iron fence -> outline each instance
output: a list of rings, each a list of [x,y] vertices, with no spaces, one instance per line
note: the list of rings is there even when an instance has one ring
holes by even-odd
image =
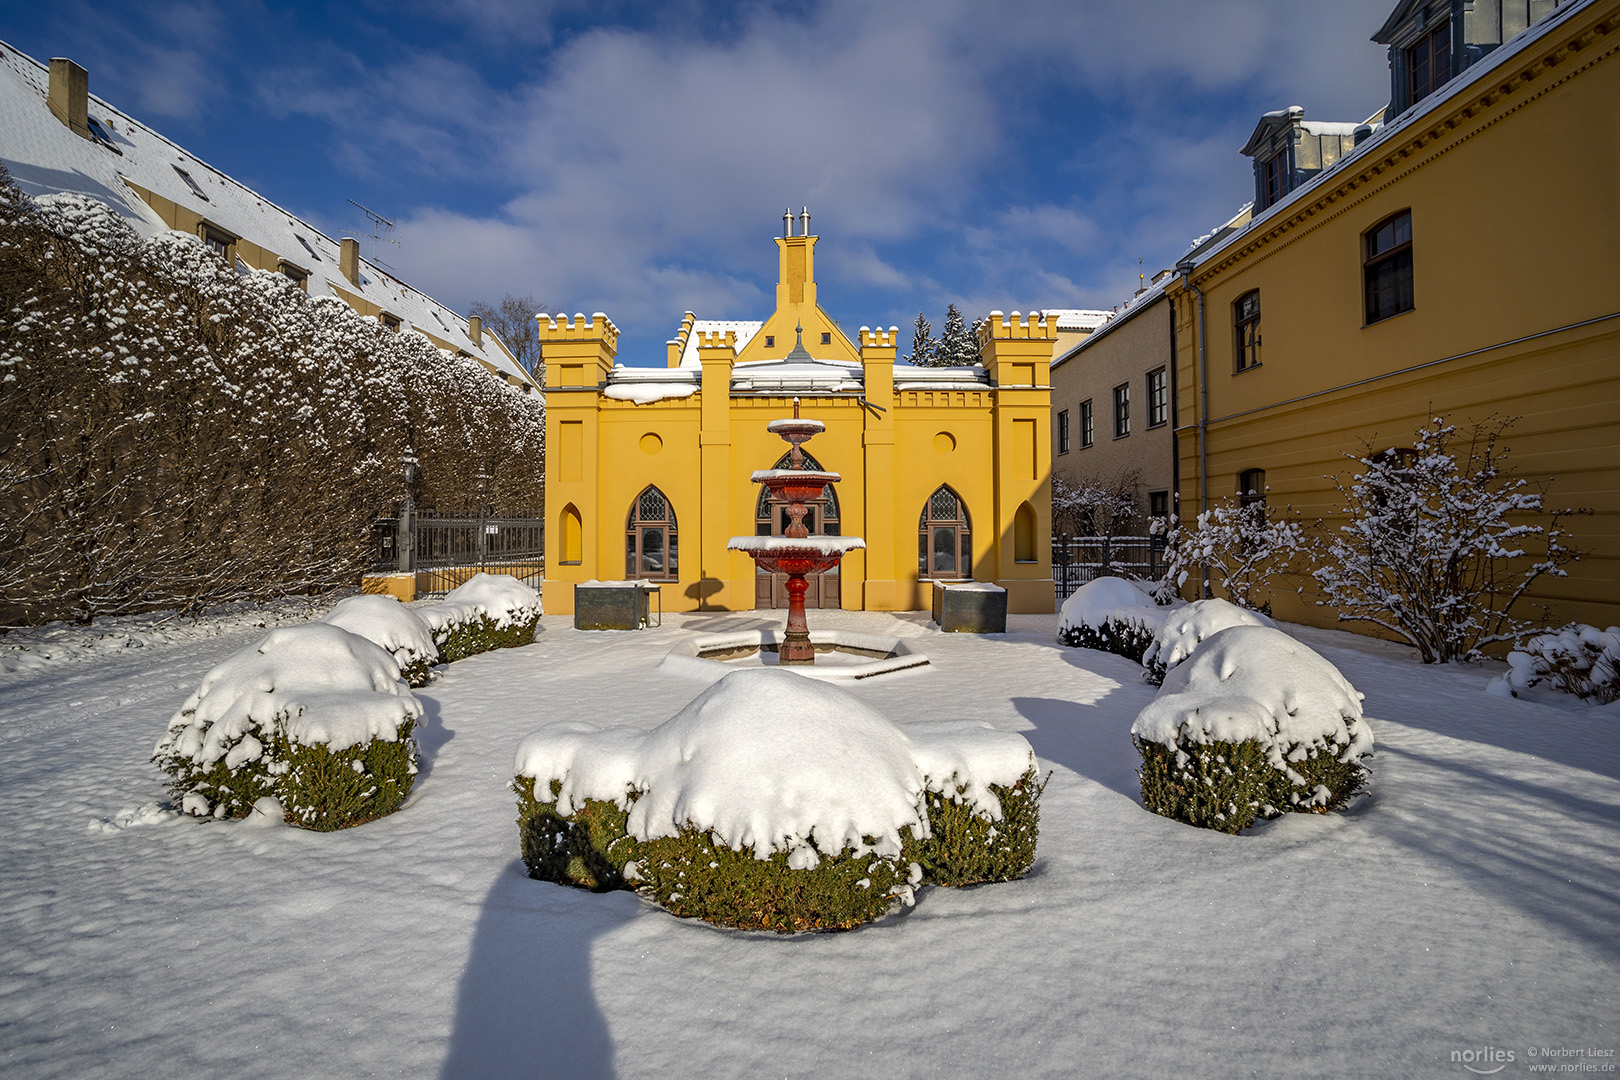
[[[416,596],[442,595],[478,572],[496,572],[516,577],[538,589],[543,571],[544,539],[543,518],[537,514],[493,512],[481,507],[465,510],[419,509],[407,504],[393,516],[375,520],[372,532],[372,568],[384,572],[416,572]]]
[[[1118,576],[1155,581],[1165,573],[1165,539],[1161,536],[1091,537],[1057,536],[1052,541],[1052,572],[1056,601],[1059,605],[1082,585],[1098,577]]]

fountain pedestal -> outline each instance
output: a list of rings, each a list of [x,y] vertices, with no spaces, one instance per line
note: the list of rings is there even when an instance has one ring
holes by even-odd
[[[801,444],[824,429],[822,422],[798,418],[798,402],[795,398],[793,419],[772,421],[767,428],[792,444],[789,469],[756,471],[751,478],[784,502],[791,521],[782,536],[733,536],[727,548],[746,552],[761,570],[788,575],[789,611],[785,635],[780,647],[779,662],[784,665],[814,664],[815,650],[809,636],[803,599],[808,587],[807,575],[836,568],[847,551],[865,548],[862,537],[811,536],[802,521],[807,512],[806,503],[818,497],[825,486],[840,481],[840,474],[802,469]]]

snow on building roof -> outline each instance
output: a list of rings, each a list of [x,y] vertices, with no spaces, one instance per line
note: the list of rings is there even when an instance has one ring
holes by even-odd
[[[481,343],[473,343],[466,318],[362,258],[358,284],[348,281],[339,268],[340,243],[97,96],[89,95],[89,119],[108,137],[105,143],[78,135],[54,115],[48,104],[49,68],[6,43],[0,41],[0,159],[21,189],[31,197],[57,192],[83,193],[107,204],[143,236],[158,235],[170,227],[135,188],[199,214],[210,225],[264,250],[307,275],[308,294],[360,298],[401,320],[401,329],[419,330],[440,348],[474,357],[505,381],[538,392],[539,384],[516,360],[499,338],[485,329]]]
[[[701,333],[724,333],[732,330],[736,335],[735,347],[739,353],[765,323],[760,320],[718,320],[706,319],[694,321],[685,341],[679,367],[701,370],[698,354],[698,340]]]
[[[1042,309],[1040,315],[1047,318],[1056,317],[1058,330],[1094,330],[1110,319],[1114,313],[1106,310],[1078,309]]]
[[[1500,71],[1517,63],[1521,56],[1577,13],[1584,11],[1601,0],[1575,0],[1556,8],[1553,12],[1489,53],[1437,90],[1378,128],[1360,144],[1267,208],[1255,214],[1245,226],[1235,229],[1231,234],[1185,256],[1198,266],[1217,259],[1251,232],[1268,224],[1273,216],[1286,216],[1300,203],[1314,197],[1319,187],[1337,182],[1337,176],[1420,126],[1428,117],[1498,76]]]

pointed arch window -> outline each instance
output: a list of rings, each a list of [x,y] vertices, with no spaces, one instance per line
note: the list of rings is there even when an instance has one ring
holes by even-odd
[[[655,486],[649,485],[632,502],[627,520],[626,539],[626,579],[678,580],[678,541],[676,516],[669,499]]]
[[[919,519],[919,576],[946,579],[970,578],[972,574],[972,556],[970,519],[964,502],[948,485],[942,485],[934,491],[925,504]]]
[[[836,494],[832,485],[826,485],[817,499],[806,503],[807,511],[803,521],[811,535],[841,536],[841,517]],[[772,498],[768,489],[762,487],[756,504],[755,535],[782,535],[790,522],[785,503]],[[809,471],[826,471],[809,453],[801,447],[802,467]],[[791,450],[774,464],[773,469],[786,469],[790,467]]]

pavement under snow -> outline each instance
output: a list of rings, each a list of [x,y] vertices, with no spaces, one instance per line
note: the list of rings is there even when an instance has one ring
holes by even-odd
[[[421,692],[423,764],[412,799],[397,815],[337,834],[194,820],[164,810],[161,777],[147,760],[169,717],[212,665],[265,632],[251,626],[0,674],[0,1067],[5,1077],[692,1076],[1470,1076],[1513,1058],[1499,1075],[1524,1075],[1544,1048],[1620,1050],[1620,731],[1613,711],[1561,708],[1483,693],[1494,669],[1421,667],[1408,650],[1340,633],[1284,627],[1330,659],[1362,693],[1376,740],[1371,793],[1343,815],[1292,815],[1235,837],[1189,828],[1141,809],[1129,728],[1154,691],[1126,659],[1056,644],[1057,616],[1012,617],[1009,634],[983,637],[932,632],[925,614],[811,612],[812,626],[903,637],[933,663],[848,688],[902,724],[979,719],[1026,736],[1048,771],[1038,861],[1026,880],[964,890],[924,889],[909,912],[850,933],[778,938],[679,920],[625,892],[596,896],[524,877],[509,782],[519,739],[553,719],[654,728],[704,689],[658,668],[682,635],[777,627],[780,613],[666,616],[661,630],[577,633],[566,616],[545,616],[535,645],[468,658]]]

